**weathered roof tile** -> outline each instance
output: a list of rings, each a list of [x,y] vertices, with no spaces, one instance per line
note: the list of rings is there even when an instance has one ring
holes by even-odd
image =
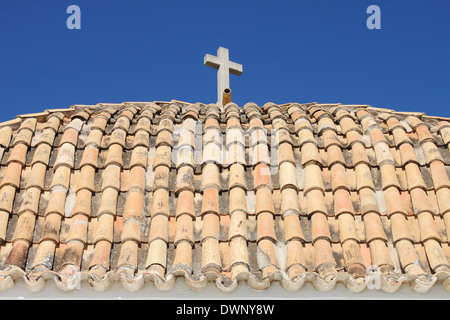
[[[417,291],[428,291],[435,282],[427,280],[438,274],[438,281],[449,290],[450,258],[447,242],[450,237],[450,184],[448,176],[448,121],[426,116],[358,105],[324,104],[267,104],[261,108],[252,102],[241,108],[231,102],[222,110],[219,106],[173,102],[111,104],[92,106],[78,106],[56,113],[50,110],[44,114],[27,115],[14,122],[3,124],[0,133],[3,160],[0,170],[0,236],[6,248],[1,255],[3,276],[18,268],[23,270],[31,287],[45,271],[59,275],[58,285],[70,290],[69,278],[74,272],[89,273],[86,277],[95,288],[106,289],[105,278],[125,277],[130,285],[139,286],[152,278],[158,286],[171,287],[170,277],[186,276],[188,285],[199,288],[214,280],[226,289],[233,281],[245,279],[253,288],[264,288],[276,278],[288,287],[299,287],[299,279],[313,282],[320,289],[330,289],[337,281],[358,292],[366,287],[373,271],[383,275],[385,291],[397,290],[401,282],[409,283]],[[206,281],[197,282],[202,275]]]

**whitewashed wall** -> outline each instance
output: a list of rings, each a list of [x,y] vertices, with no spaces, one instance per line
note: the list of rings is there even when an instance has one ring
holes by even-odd
[[[360,293],[351,293],[343,286],[339,284],[332,290],[328,292],[318,292],[310,283],[306,283],[300,290],[293,292],[286,291],[278,282],[274,282],[269,289],[262,291],[256,291],[250,288],[243,283],[233,293],[224,293],[215,288],[213,284],[200,291],[193,292],[184,284],[183,279],[179,278],[174,288],[170,291],[161,291],[157,289],[150,283],[137,292],[131,293],[124,289],[120,283],[115,283],[107,290],[103,292],[96,292],[85,282],[82,283],[81,289],[67,293],[63,292],[57,288],[53,281],[48,281],[46,286],[42,291],[35,293],[30,292],[23,281],[18,281],[12,289],[4,292],[0,292],[0,299],[183,299],[257,299],[271,300],[280,299],[369,299],[450,299],[450,292],[446,291],[440,284],[435,285],[428,293],[424,294],[414,293],[409,287],[404,285],[396,293],[386,293],[374,290],[366,290]]]

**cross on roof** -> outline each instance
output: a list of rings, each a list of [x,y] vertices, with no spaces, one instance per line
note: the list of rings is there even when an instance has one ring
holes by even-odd
[[[219,47],[217,51],[217,56],[206,54],[204,58],[204,65],[212,67],[218,69],[217,75],[218,77],[217,85],[218,89],[218,100],[217,104],[222,104],[222,99],[224,90],[230,87],[229,77],[229,73],[236,75],[241,75],[243,71],[243,65],[233,62],[229,60],[229,51],[227,48]]]

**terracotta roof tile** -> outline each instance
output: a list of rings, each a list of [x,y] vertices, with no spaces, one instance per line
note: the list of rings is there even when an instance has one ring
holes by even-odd
[[[4,249],[0,250],[2,279],[18,278],[15,269],[25,275],[27,285],[34,290],[42,287],[44,280],[56,276],[58,287],[71,291],[74,279],[86,279],[98,290],[105,290],[112,280],[125,279],[124,287],[135,290],[150,280],[159,288],[171,288],[173,277],[183,276],[192,288],[204,287],[208,282],[215,282],[220,289],[229,290],[242,280],[261,290],[277,279],[287,288],[299,289],[306,280],[321,290],[329,290],[339,281],[353,291],[364,290],[375,271],[383,277],[382,290],[395,292],[403,282],[418,292],[428,291],[437,281],[449,290],[450,262],[450,223],[449,140],[450,124],[442,119],[360,105],[294,104],[279,105],[268,103],[262,107],[250,102],[242,108],[230,102],[225,107],[172,101],[147,103],[100,104],[96,106],[74,106],[68,109],[21,117],[14,123],[5,123],[0,131],[0,237]],[[6,287],[13,282],[2,280]]]

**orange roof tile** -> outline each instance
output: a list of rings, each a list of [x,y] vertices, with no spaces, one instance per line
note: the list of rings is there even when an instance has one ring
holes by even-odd
[[[78,287],[81,281],[88,281],[96,290],[104,290],[114,281],[121,281],[126,289],[137,290],[151,280],[159,289],[171,289],[176,277],[184,277],[188,287],[199,289],[212,282],[223,291],[233,290],[243,281],[255,289],[265,289],[274,281],[280,281],[284,288],[295,291],[309,281],[319,290],[331,290],[338,282],[357,293],[372,285],[376,276],[381,290],[391,293],[406,283],[416,292],[425,292],[438,282],[450,291],[450,119],[430,117],[420,113],[405,113],[363,105],[268,103],[261,107],[251,102],[241,108],[232,102],[223,107],[175,101],[168,102],[128,102],[120,104],[74,105],[69,108],[28,115],[0,124],[0,288],[7,289],[22,278],[32,291],[40,290],[48,279],[54,279],[60,289],[68,291]]]

